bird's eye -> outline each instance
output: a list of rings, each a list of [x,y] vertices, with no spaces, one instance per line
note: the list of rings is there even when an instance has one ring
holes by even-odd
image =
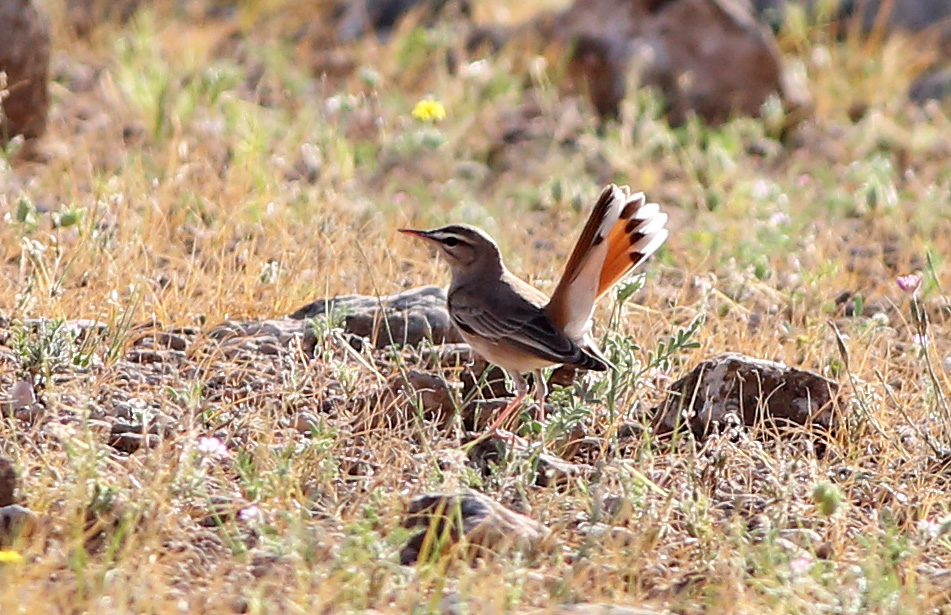
[[[447,246],[448,247],[456,247],[459,243],[459,239],[458,239],[454,237],[449,237],[443,240],[443,244]]]

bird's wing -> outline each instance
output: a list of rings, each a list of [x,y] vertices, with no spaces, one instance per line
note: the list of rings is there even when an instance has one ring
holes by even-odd
[[[454,324],[467,334],[480,337],[493,344],[510,345],[518,349],[553,363],[577,365],[589,369],[602,370],[607,368],[601,361],[584,351],[566,335],[555,327],[544,310],[531,302],[514,294],[506,299],[505,305],[489,311],[484,306],[455,297],[450,297],[450,314]]]

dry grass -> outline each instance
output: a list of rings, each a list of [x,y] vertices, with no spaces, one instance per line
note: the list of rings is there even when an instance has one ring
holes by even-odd
[[[277,10],[262,4],[243,8],[234,21],[250,33],[231,55],[216,52],[233,27],[170,12],[140,14],[130,25],[105,24],[84,41],[71,37],[54,3],[55,77],[49,134],[31,155],[10,147],[0,177],[0,308],[6,318],[93,318],[111,327],[80,369],[74,351],[51,361],[52,377],[40,393],[48,412],[36,423],[6,417],[0,427],[0,450],[15,461],[23,479],[22,501],[44,519],[40,533],[18,546],[27,563],[1,569],[0,612],[201,613],[437,612],[451,591],[476,613],[586,601],[658,605],[683,613],[888,613],[941,611],[951,592],[947,470],[949,366],[950,124],[946,109],[908,107],[904,91],[921,59],[908,41],[833,41],[822,27],[794,23],[782,35],[783,46],[815,95],[817,114],[785,145],[774,139],[779,120],[740,119],[714,131],[695,123],[673,131],[658,116],[658,102],[645,92],[629,96],[621,119],[600,131],[584,101],[560,97],[543,65],[528,76],[510,72],[511,58],[488,59],[453,76],[440,60],[453,39],[447,31],[403,30],[389,43],[352,50],[360,69],[338,85],[310,78],[301,48],[256,34],[250,15]],[[321,415],[321,403],[345,395],[361,400],[402,365],[384,352],[357,362],[332,331],[320,336],[313,360],[293,351],[227,359],[201,335],[175,363],[135,367],[120,359],[137,337],[131,325],[155,319],[168,329],[282,315],[317,297],[345,293],[384,294],[448,278],[432,255],[394,230],[460,220],[481,225],[499,240],[511,268],[549,289],[595,194],[609,180],[642,188],[672,214],[672,235],[666,250],[650,263],[646,285],[628,305],[602,307],[599,331],[642,378],[606,398],[609,382],[587,381],[600,401],[584,402],[561,393],[565,410],[593,439],[597,477],[556,489],[534,487],[531,460],[504,458],[488,476],[445,457],[458,443],[455,431],[409,417],[391,428],[361,429],[363,415],[395,412],[359,402]],[[618,425],[642,419],[665,385],[701,359],[727,350],[778,360],[839,378],[854,397],[843,432],[820,458],[805,444],[738,432],[669,447],[648,437],[617,450]],[[561,546],[536,558],[498,557],[474,567],[450,557],[407,568],[398,565],[400,507],[411,494],[468,487],[479,489],[555,529]],[[169,421],[169,431],[155,448],[126,456],[112,451],[101,432],[118,409],[138,421]],[[648,352],[700,313],[707,316],[695,349],[677,353],[669,366],[650,366]],[[921,302],[932,319],[925,347],[914,342],[910,299],[895,285],[895,276],[922,271]],[[610,522],[631,530],[626,542],[585,539],[578,520],[608,518],[603,502],[611,494],[624,502]],[[1,386],[9,391],[37,338],[16,343],[17,325],[8,323]],[[415,121],[409,110],[426,93],[445,103],[449,118],[435,126]],[[845,503],[828,516],[814,503],[813,488],[827,481],[841,492]],[[578,448],[563,422],[544,431],[550,451],[567,456]],[[224,460],[196,451],[200,437],[216,434],[231,450]],[[300,410],[319,415],[313,433],[302,434],[287,422]],[[539,113],[524,117],[522,86],[528,77]],[[519,124],[526,138],[503,144],[501,130]],[[838,351],[828,320],[843,332],[849,364]],[[603,326],[618,308],[615,328]]]

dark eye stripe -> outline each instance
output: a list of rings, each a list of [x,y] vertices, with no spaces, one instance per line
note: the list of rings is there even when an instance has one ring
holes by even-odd
[[[453,233],[441,233],[437,235],[433,235],[435,240],[445,243],[451,243],[454,241],[456,244],[461,243],[469,243],[466,239],[457,234]]]

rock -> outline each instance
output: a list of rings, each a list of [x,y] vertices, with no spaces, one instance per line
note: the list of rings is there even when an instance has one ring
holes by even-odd
[[[50,36],[48,19],[30,0],[0,0],[0,73],[6,73],[5,87],[0,81],[0,91],[6,90],[6,95],[2,97],[2,113],[0,117],[0,144],[6,143],[13,136],[22,135],[26,138],[38,138],[45,130],[48,111],[48,75],[50,59]]]
[[[504,399],[491,399],[483,400],[475,399],[466,404],[461,411],[461,416],[464,428],[470,431],[480,432],[489,426],[495,418],[508,404],[510,400]]]
[[[574,82],[588,91],[597,110],[603,117],[616,115],[627,88],[627,75],[635,68],[641,85],[657,87],[667,99],[670,123],[681,124],[694,112],[711,124],[721,123],[734,114],[758,115],[764,102],[772,95],[779,95],[790,112],[807,108],[807,94],[787,83],[778,47],[772,33],[756,21],[745,6],[732,0],[576,0],[566,11],[538,20],[538,31],[543,40],[551,40],[573,50],[568,62],[568,72]]]
[[[668,609],[648,606],[636,606],[638,607],[593,603],[580,603],[576,604],[564,605],[558,607],[553,611],[546,611],[554,613],[554,615],[661,615],[670,611],[666,610]],[[523,615],[530,615],[533,611],[528,611]]]
[[[105,22],[117,21],[123,23],[131,19],[140,4],[140,0],[66,0],[66,20],[78,35],[86,36],[98,25]]]
[[[149,449],[156,447],[159,442],[159,437],[152,434],[123,433],[110,436],[108,444],[120,452],[131,454],[142,448]]]
[[[401,19],[405,17],[412,11],[418,15],[420,23],[429,25],[442,16],[449,17],[454,15],[468,17],[471,13],[471,7],[468,0],[350,0],[344,7],[337,25],[337,37],[342,42],[350,42],[371,31],[384,39],[388,37]]]
[[[431,373],[418,370],[408,370],[405,379],[401,378],[398,382],[398,390],[403,393],[413,398],[418,398],[424,418],[429,419],[438,419],[444,422],[451,417],[455,409],[455,404],[445,380],[441,377]]]
[[[813,0],[752,0],[751,7],[759,20],[768,25],[776,32],[780,29],[785,20],[785,14],[790,4],[800,4],[805,5],[808,11],[812,11]]]
[[[342,317],[346,332],[369,338],[378,349],[391,345],[416,345],[426,339],[438,344],[449,342],[461,342],[462,338],[450,320],[446,306],[446,295],[444,289],[434,286],[423,286],[385,297],[350,295],[317,300],[290,314],[288,318],[295,320],[309,319],[329,314],[333,317]]]
[[[388,380],[387,384],[371,395],[354,404],[367,410],[357,417],[356,429],[361,430],[406,425],[418,416],[426,420],[437,420],[442,427],[447,426],[455,411],[455,403],[444,378],[438,375],[413,369],[404,373],[396,373]]]
[[[540,487],[550,487],[564,485],[575,479],[585,478],[591,475],[595,469],[588,465],[571,463],[555,455],[545,452],[538,454],[538,461],[535,484]]]
[[[13,462],[4,457],[0,457],[0,507],[8,506],[14,503],[14,498],[17,486],[18,477]]]
[[[477,392],[482,397],[492,399],[511,397],[512,394],[508,391],[505,372],[497,366],[490,364],[483,359],[475,357],[472,363],[460,376],[463,389],[462,394],[465,399]],[[533,376],[529,375],[530,383]],[[476,405],[473,409],[477,409]]]
[[[463,442],[467,449],[467,457],[470,464],[484,477],[490,476],[493,470],[493,466],[499,465],[505,458],[506,448],[508,445],[506,441],[498,437],[488,437],[470,446],[470,442],[482,435],[477,433],[471,436]]]
[[[133,424],[117,423],[112,426],[108,439],[108,444],[117,450],[124,453],[131,454],[142,448],[150,449],[157,447],[161,439],[157,432],[160,426],[153,424],[147,433],[143,433],[143,426]]]
[[[188,340],[184,336],[173,333],[161,331],[157,331],[138,338],[135,342],[135,346],[143,346],[155,349],[163,349],[179,351],[185,351],[188,346]]]
[[[445,369],[469,365],[480,361],[467,343],[447,343],[432,347],[423,348],[419,354],[420,366],[430,369]]]
[[[45,406],[37,401],[35,390],[30,378],[16,380],[10,390],[9,398],[0,403],[0,408],[4,416],[12,416],[20,420],[31,422],[46,412]]]
[[[918,77],[912,85],[909,91],[909,98],[920,105],[930,100],[940,100],[951,97],[951,66],[944,69],[929,71]]]
[[[40,418],[46,414],[46,407],[40,403],[34,403],[27,406],[16,409],[13,413],[14,418],[18,420],[33,424]]]
[[[10,396],[13,410],[18,410],[22,408],[27,408],[36,402],[36,397],[33,385],[29,380],[21,379],[16,381],[11,389]]]
[[[578,527],[578,531],[590,540],[596,541],[600,544],[605,544],[615,548],[624,546],[627,547],[635,545],[637,541],[638,535],[632,531],[623,527],[613,526],[603,523],[583,523]]]
[[[207,509],[193,511],[197,517],[197,524],[203,527],[218,527],[225,523],[237,521],[241,511],[245,509],[247,505],[244,501],[231,498],[227,496],[215,495],[210,498],[208,503],[209,505]]]
[[[544,450],[539,451],[522,438],[515,436],[508,439],[497,437],[488,437],[477,443],[468,450],[468,460],[484,476],[489,476],[493,465],[501,463],[506,457],[506,447],[511,447],[513,452],[518,458],[535,463],[534,485],[541,487],[552,487],[567,484],[573,479],[588,478],[594,471],[594,467],[584,464],[575,464]]]
[[[860,30],[868,34],[880,29],[888,33],[899,31],[924,35],[924,42],[939,46],[944,57],[951,57],[951,3],[946,0],[841,0],[834,15],[835,25],[842,36],[846,36],[853,24],[857,22]],[[758,17],[778,30],[784,21],[786,13],[792,5],[800,7],[807,13],[815,15],[818,9],[825,3],[818,0],[753,0],[752,7]]]
[[[421,532],[410,539],[400,552],[401,564],[408,565],[417,562],[420,557],[428,558],[429,554],[421,551],[426,543],[447,547],[465,535],[470,550],[466,555],[473,557],[513,552],[530,555],[544,548],[552,532],[548,528],[524,515],[512,511],[486,496],[476,492],[470,491],[458,495],[434,494],[416,497],[410,504],[402,524],[403,528],[424,528]]]
[[[22,506],[13,504],[0,507],[0,547],[5,547],[16,541],[17,539],[30,534],[37,525],[38,521],[37,515],[28,509]]]
[[[125,356],[125,360],[131,363],[145,364],[146,363],[163,363],[167,360],[167,356],[163,353],[159,351],[134,348],[128,351]]]
[[[304,435],[309,435],[315,430],[320,429],[321,423],[319,419],[314,415],[308,412],[299,412],[290,419],[290,426],[298,432]]]
[[[271,319],[273,320],[239,322],[228,321],[219,325],[210,332],[210,336],[225,345],[234,344],[243,345],[245,350],[256,353],[263,346],[262,354],[272,353],[276,345],[284,349],[288,348],[292,341],[298,340],[304,353],[309,355],[313,354],[316,343],[316,337],[310,322],[303,320],[297,320],[289,318]],[[258,344],[248,343],[253,340],[257,340]]]
[[[889,30],[902,30],[910,32],[923,32],[930,29],[943,40],[951,35],[951,4],[946,0],[848,0],[840,5],[839,16],[842,20],[858,19],[864,32],[872,32],[879,22],[884,22]],[[951,43],[950,39],[945,43]]]
[[[666,399],[654,412],[654,428],[657,434],[671,433],[681,425],[686,425],[698,439],[731,423],[754,426],[763,422],[778,427],[794,425],[831,429],[835,428],[835,410],[839,387],[837,383],[814,373],[788,367],[782,364],[731,353],[727,353],[703,362],[671,386]]]

